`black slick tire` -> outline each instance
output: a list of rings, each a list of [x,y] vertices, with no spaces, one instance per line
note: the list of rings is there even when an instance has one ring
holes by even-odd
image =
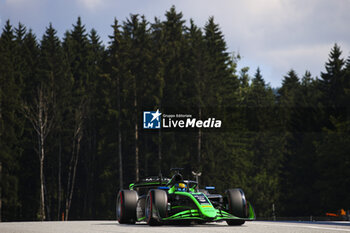
[[[164,190],[160,190],[154,189],[155,190],[150,190],[148,194],[146,199],[145,214],[146,220],[148,225],[153,226],[157,226],[162,224],[162,223],[161,219],[167,217],[167,205],[168,199],[167,194]]]
[[[120,224],[134,224],[136,221],[136,211],[138,196],[137,192],[133,190],[120,190],[118,193],[117,197],[116,208],[116,213],[117,219]]]
[[[248,216],[248,209],[247,202],[243,191],[244,190],[236,188],[238,189],[230,189],[226,190],[226,194],[228,207],[228,212],[237,217],[242,218],[247,218]],[[236,225],[243,225],[245,222],[245,220],[235,219],[231,219],[233,220],[226,220],[227,224],[232,226]]]

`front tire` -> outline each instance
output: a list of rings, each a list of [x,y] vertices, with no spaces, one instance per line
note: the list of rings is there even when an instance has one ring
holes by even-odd
[[[145,215],[146,219],[148,225],[153,226],[161,225],[161,218],[163,218],[167,217],[167,206],[168,200],[167,193],[163,190],[150,190],[146,199]]]
[[[248,216],[248,208],[246,199],[244,193],[242,189],[227,189],[226,192],[228,208],[228,212],[237,217],[242,218],[247,218]],[[243,225],[245,222],[245,220],[235,219],[231,219],[233,220],[226,220],[227,224],[230,225]]]
[[[116,209],[116,213],[117,219],[120,224],[134,224],[136,221],[136,211],[138,196],[137,192],[133,190],[120,190],[117,197]]]

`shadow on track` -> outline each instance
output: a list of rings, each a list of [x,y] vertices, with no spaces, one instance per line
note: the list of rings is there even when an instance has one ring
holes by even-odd
[[[132,227],[145,227],[156,228],[163,227],[161,228],[168,227],[181,227],[185,228],[194,227],[206,227],[210,228],[211,227],[230,228],[235,228],[248,227],[245,225],[237,226],[233,226],[217,224],[213,223],[205,224],[191,224],[185,223],[169,224],[165,224],[158,226],[154,226],[152,227],[148,226],[148,224],[141,222],[143,223],[131,224],[120,224],[117,222],[113,223],[106,223],[92,224],[95,225],[110,225],[110,226],[114,225],[122,227],[127,227],[125,228]]]
[[[264,222],[269,222],[274,223],[278,222],[283,223],[300,223],[304,224],[319,225],[325,225],[342,226],[350,226],[350,222],[345,221],[343,222],[339,222],[323,221],[261,221]]]

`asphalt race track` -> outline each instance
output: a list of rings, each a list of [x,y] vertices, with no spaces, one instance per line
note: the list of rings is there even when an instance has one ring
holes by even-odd
[[[145,224],[140,223],[135,225],[121,225],[114,221],[69,221],[67,222],[20,222],[0,223],[0,232],[3,233],[109,233],[134,233],[138,232],[153,233],[159,232],[164,233],[186,233],[184,232],[199,233],[213,232],[222,233],[228,232],[241,233],[245,232],[264,233],[317,233],[340,232],[350,232],[350,222],[277,222],[259,221],[249,222],[241,226],[228,226],[225,222],[219,223],[213,223],[201,225],[179,226],[180,225],[170,226],[163,226],[151,227]]]

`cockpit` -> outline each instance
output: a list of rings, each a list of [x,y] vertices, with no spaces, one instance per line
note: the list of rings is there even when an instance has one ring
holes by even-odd
[[[172,169],[175,170],[175,174],[166,185],[170,188],[169,193],[180,192],[196,192],[197,182],[189,180],[184,180],[182,175],[179,172],[180,169]]]
[[[183,191],[183,192],[187,191],[187,185],[184,183],[176,183],[175,186],[175,190],[178,191]]]

